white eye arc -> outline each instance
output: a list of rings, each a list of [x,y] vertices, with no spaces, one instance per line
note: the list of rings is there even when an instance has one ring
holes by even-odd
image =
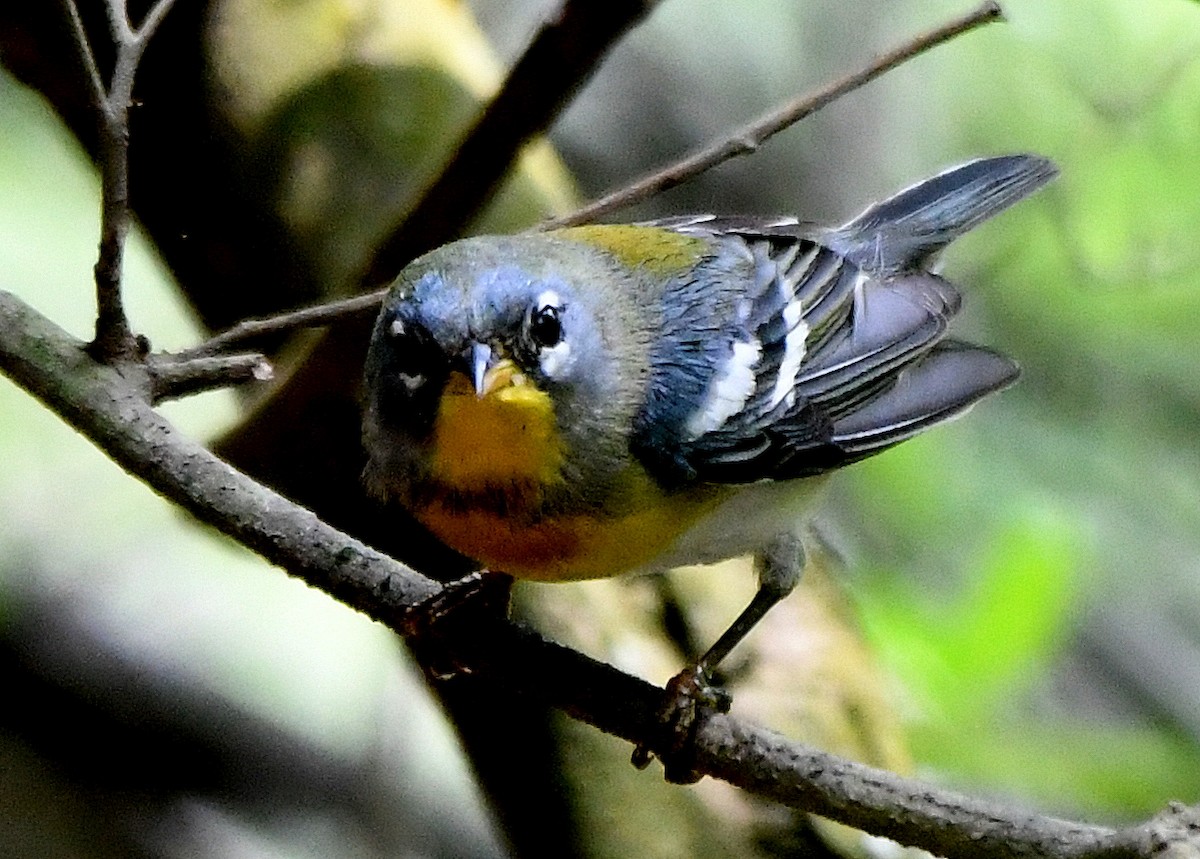
[[[398,373],[397,378],[405,387],[409,393],[413,393],[424,384],[426,380],[424,374],[418,374]]]
[[[553,379],[561,379],[571,367],[574,362],[568,341],[564,340],[551,347],[543,348],[539,354],[539,365],[546,377]]]
[[[390,335],[397,338],[404,336],[406,332],[406,327],[401,319],[398,317],[393,319],[387,330]]]
[[[568,375],[575,361],[564,327],[563,321],[567,308],[558,292],[548,289],[541,292],[531,306],[526,321],[525,335],[529,344],[535,351],[541,371],[549,379],[562,380]]]
[[[551,305],[543,307],[531,314],[528,326],[528,334],[534,345],[540,350],[550,349],[559,345],[563,338],[563,334],[559,308]]]

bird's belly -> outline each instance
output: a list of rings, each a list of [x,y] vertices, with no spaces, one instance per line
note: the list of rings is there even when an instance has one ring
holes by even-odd
[[[545,581],[561,581],[609,577],[637,570],[662,568],[655,560],[669,552],[681,532],[722,502],[720,498],[708,494],[697,499],[675,499],[620,515],[600,517],[588,514],[549,516],[530,521],[482,507],[456,507],[437,502],[414,511],[421,522],[445,544],[493,569],[521,578]]]
[[[709,511],[695,520],[656,561],[656,569],[661,570],[690,565],[709,564],[759,551],[765,548],[776,538],[787,533],[795,533],[808,517],[826,481],[824,476],[784,481],[765,481],[738,487]]]
[[[437,500],[414,511],[420,521],[445,544],[491,568],[521,578],[544,581],[578,580],[669,569],[678,566],[710,563],[756,551],[784,532],[794,531],[807,512],[820,480],[800,480],[733,487],[713,487],[681,495],[667,496],[623,514],[600,517],[589,514],[549,516],[528,520],[482,506],[450,505]]]

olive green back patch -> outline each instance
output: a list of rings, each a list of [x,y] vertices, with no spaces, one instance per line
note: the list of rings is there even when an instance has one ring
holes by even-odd
[[[659,227],[632,225],[588,225],[554,230],[554,235],[595,246],[607,251],[629,268],[640,268],[656,276],[667,277],[695,266],[709,247],[704,240]]]

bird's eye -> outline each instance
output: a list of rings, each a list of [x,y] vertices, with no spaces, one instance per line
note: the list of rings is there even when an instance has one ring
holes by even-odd
[[[552,304],[546,304],[534,309],[530,317],[528,325],[528,333],[531,340],[538,348],[550,348],[556,346],[562,339],[562,327],[559,307]]]

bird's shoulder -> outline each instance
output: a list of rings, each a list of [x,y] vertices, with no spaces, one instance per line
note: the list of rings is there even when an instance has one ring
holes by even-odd
[[[813,343],[826,331],[839,325],[861,271],[818,241],[818,228],[791,218],[754,218],[693,215],[654,221],[653,227],[702,240],[708,248],[707,256],[686,275],[667,285],[662,298],[662,325],[651,355],[651,374],[647,399],[638,417],[633,443],[637,455],[666,481],[750,482],[768,470],[765,456],[781,430],[789,436],[788,446],[795,450],[828,436],[821,414],[798,402],[794,381]]]

